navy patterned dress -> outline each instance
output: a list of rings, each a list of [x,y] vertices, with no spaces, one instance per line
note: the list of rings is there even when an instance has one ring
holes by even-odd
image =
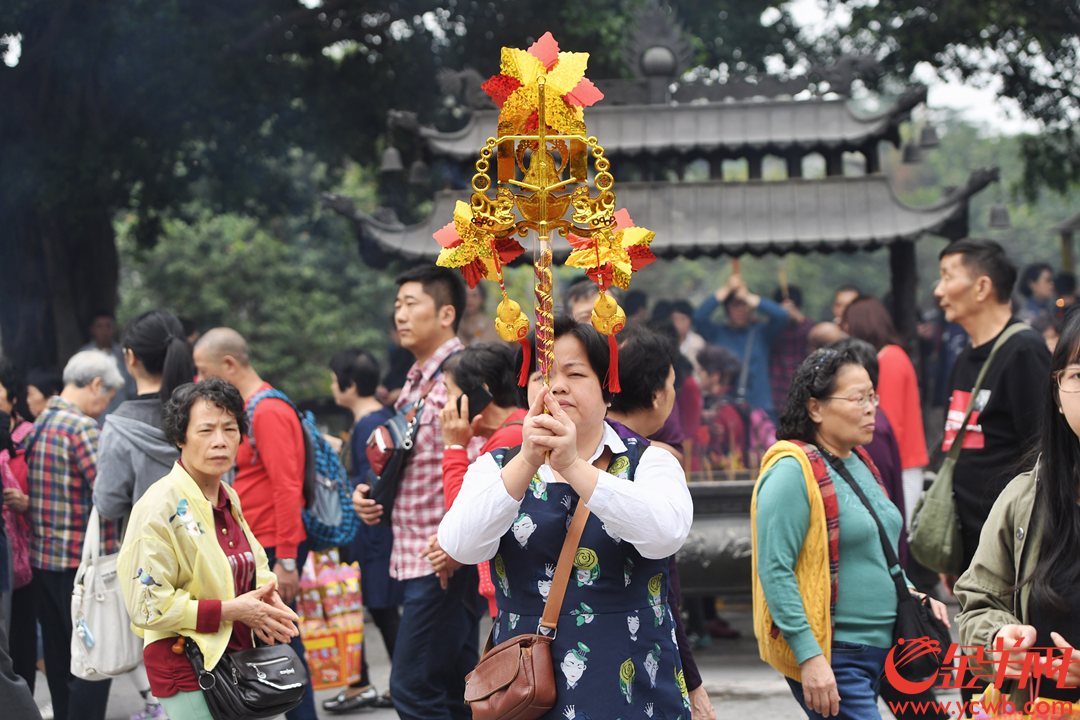
[[[672,720],[690,720],[690,706],[675,638],[672,610],[668,605],[668,559],[644,559],[632,544],[608,532],[601,519],[592,513],[583,531],[551,649],[558,694],[555,707],[543,717],[552,720],[587,720],[645,718]],[[567,483],[546,483],[537,473],[521,503],[519,515],[500,542],[499,551],[490,563],[498,610],[494,628],[495,645],[516,635],[536,632],[567,531],[580,500],[577,492]],[[641,446],[631,439],[623,439],[629,451],[613,457],[608,473],[632,482]],[[502,467],[507,450],[492,453]]]

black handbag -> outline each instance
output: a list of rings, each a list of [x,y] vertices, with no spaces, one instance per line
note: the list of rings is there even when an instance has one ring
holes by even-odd
[[[308,681],[308,675],[305,665],[289,644],[267,645],[253,634],[255,648],[225,653],[212,670],[206,670],[203,655],[197,643],[189,638],[184,638],[184,651],[192,665],[211,715],[216,720],[249,720],[276,717],[298,706],[302,701]],[[255,573],[253,573],[250,591],[256,589]]]
[[[898,601],[896,619],[893,631],[894,645],[920,641],[927,643],[928,652],[914,653],[907,659],[901,651],[895,663],[896,670],[903,679],[913,682],[920,682],[939,674],[943,660],[952,641],[948,628],[934,615],[928,596],[919,597],[913,594],[905,584],[897,555],[893,549],[880,519],[863,491],[839,458],[819,447],[819,451],[854,491],[875,521],[877,525],[884,552],[896,589]],[[891,572],[893,567],[899,568],[896,573]]]
[[[202,652],[196,643],[188,638],[183,648],[197,675],[199,684],[211,715],[217,720],[241,720],[276,717],[298,706],[303,698],[308,679],[307,673],[296,652],[287,644],[265,645],[256,639],[256,647],[246,650],[226,652],[212,670],[205,670]]]

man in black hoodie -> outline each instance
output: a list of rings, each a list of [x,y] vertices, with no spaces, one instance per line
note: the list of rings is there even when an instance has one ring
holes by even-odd
[[[1019,471],[1018,464],[1038,439],[1051,356],[1044,340],[1037,332],[1020,332],[1008,339],[998,352],[983,381],[963,439],[953,478],[963,545],[965,567],[969,565],[977,547],[982,527],[998,495]],[[971,338],[971,345],[962,351],[953,366],[948,387],[950,396],[942,450],[948,452],[961,424],[980,371],[999,335],[1010,325],[1021,322],[1012,316],[1009,297],[1018,272],[1000,245],[992,240],[967,238],[950,243],[940,254],[941,279],[935,291],[947,320],[959,323]],[[951,592],[954,577],[942,579]]]

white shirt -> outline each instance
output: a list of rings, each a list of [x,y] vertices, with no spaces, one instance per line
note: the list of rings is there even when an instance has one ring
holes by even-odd
[[[665,450],[650,446],[641,454],[633,483],[598,470],[597,483],[587,507],[604,523],[610,532],[633,544],[643,557],[650,559],[664,558],[673,554],[681,547],[689,532],[693,516],[693,504],[682,469],[675,457]],[[489,452],[477,459],[466,472],[459,495],[441,522],[438,531],[439,544],[452,558],[464,564],[476,564],[493,558],[498,550],[501,539],[518,515],[520,503],[508,493],[501,477],[501,469]],[[607,446],[616,454],[626,452],[626,446],[613,429],[605,422],[602,440],[588,462],[594,462]],[[549,466],[541,465],[538,472],[547,483],[558,482]]]

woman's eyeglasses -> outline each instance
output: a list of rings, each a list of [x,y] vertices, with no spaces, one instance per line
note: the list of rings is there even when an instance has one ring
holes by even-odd
[[[1053,376],[1059,390],[1065,393],[1080,393],[1080,365],[1071,365],[1064,369],[1057,371]]]
[[[855,397],[848,397],[828,396],[824,399],[833,399],[844,400],[855,403],[859,409],[865,409],[869,403],[875,408],[879,407],[880,397],[877,393],[872,395]],[[1080,369],[1078,369],[1078,374],[1080,374]]]

